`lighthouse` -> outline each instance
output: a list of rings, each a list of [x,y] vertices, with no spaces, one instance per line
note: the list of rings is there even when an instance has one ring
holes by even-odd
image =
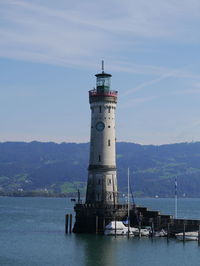
[[[115,124],[115,116],[117,100],[117,91],[111,90],[111,79],[112,75],[104,72],[104,63],[102,60],[102,72],[96,75],[96,88],[89,91],[89,100],[91,112],[90,144],[90,156],[88,170],[88,177],[86,199],[86,204],[94,203],[111,204],[118,204],[117,178],[116,171],[116,147]]]
[[[127,205],[123,205],[118,202],[117,173],[116,172],[116,147],[115,124],[115,117],[118,92],[114,90],[111,90],[111,79],[112,75],[104,72],[104,63],[102,60],[102,72],[95,75],[96,79],[96,85],[94,89],[89,91],[89,101],[91,112],[90,139],[90,150],[88,170],[88,176],[86,197],[85,204],[78,200],[78,202],[74,207],[76,215],[73,231],[75,233],[103,233],[105,226],[110,222],[115,220],[120,221],[126,219],[128,211]]]

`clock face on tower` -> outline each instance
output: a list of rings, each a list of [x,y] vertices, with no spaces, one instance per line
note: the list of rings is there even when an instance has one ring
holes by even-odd
[[[104,123],[100,121],[101,122],[97,122],[96,125],[97,132],[98,131],[103,131],[105,127],[105,124]]]

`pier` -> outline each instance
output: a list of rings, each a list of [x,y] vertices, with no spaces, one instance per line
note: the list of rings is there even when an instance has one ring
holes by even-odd
[[[168,232],[169,236],[173,236],[177,233],[184,232],[197,231],[199,230],[200,220],[188,219],[176,219],[171,215],[162,214],[158,211],[152,211],[145,207],[137,207],[136,205],[135,209],[133,208],[132,207],[130,218],[130,222],[131,226],[137,226],[138,222],[138,217],[140,218],[141,226],[145,227],[146,226],[154,227],[155,231],[159,231],[163,229]]]
[[[76,204],[74,208],[76,213],[76,221],[74,225],[73,232],[76,233],[102,234],[103,234],[105,227],[109,222],[114,221],[124,221],[127,219],[128,211],[128,205],[126,204],[109,205],[95,204]],[[200,224],[200,220],[186,219],[175,219],[172,215],[168,215],[162,214],[158,211],[152,211],[145,207],[139,207],[131,204],[130,209],[130,227],[150,227],[154,229],[154,231],[159,231],[163,229],[167,232],[169,236],[174,236],[176,233],[194,231],[198,231]]]

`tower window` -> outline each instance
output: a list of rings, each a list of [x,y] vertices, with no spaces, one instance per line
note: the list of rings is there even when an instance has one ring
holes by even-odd
[[[111,181],[110,177],[107,181],[107,184],[110,185],[111,185]]]
[[[108,146],[112,145],[111,144],[110,138],[108,141]]]
[[[108,108],[108,113],[110,113],[110,111],[111,107]]]
[[[101,162],[101,156],[100,154],[98,160],[99,158],[99,162]]]
[[[110,126],[107,127],[110,128]]]
[[[112,194],[110,193],[107,194],[107,199],[110,200],[112,200]]]
[[[101,106],[99,106],[99,113],[101,113]]]

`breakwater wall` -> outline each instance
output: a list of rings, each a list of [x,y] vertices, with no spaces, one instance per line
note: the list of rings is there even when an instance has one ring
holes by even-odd
[[[92,234],[103,233],[106,225],[110,222],[115,220],[118,221],[126,221],[128,214],[128,205],[126,204],[109,205],[95,204],[76,204],[74,208],[76,214],[74,227],[73,230],[74,233],[90,233]],[[188,231],[194,231],[199,230],[200,220],[184,219],[175,219],[172,215],[168,215],[162,214],[158,211],[152,211],[145,207],[141,207],[133,205],[129,206],[130,210],[130,226],[133,227],[140,227],[138,226],[146,227],[148,226],[152,228],[156,231],[163,229],[165,229],[170,235],[174,235],[176,233],[183,232],[183,230]]]
[[[131,221],[131,226],[137,226],[138,222],[139,221],[140,221],[142,226],[150,226],[154,228],[156,232],[157,231],[164,229],[170,233],[172,235],[185,231],[186,232],[192,231],[196,231],[199,229],[200,221],[200,220],[190,219],[176,219],[171,215],[161,214],[160,211],[152,211],[145,207],[137,207],[137,205],[134,211],[132,208],[130,217]]]

